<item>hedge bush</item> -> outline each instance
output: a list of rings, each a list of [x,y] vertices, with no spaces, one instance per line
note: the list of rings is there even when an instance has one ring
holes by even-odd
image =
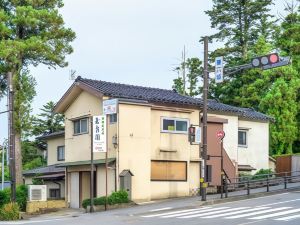
[[[128,203],[129,201],[128,197],[128,193],[125,191],[121,190],[121,191],[114,192],[107,198],[107,202],[109,205],[113,205],[123,203]],[[98,198],[94,198],[94,205],[105,205],[105,203],[106,197],[104,196]],[[84,199],[82,203],[82,207],[86,209],[88,205],[89,207],[90,205],[90,199]]]
[[[17,220],[19,219],[19,215],[20,211],[19,207],[17,203],[8,203],[4,205],[3,206],[0,210],[0,220],[8,221],[11,220]]]
[[[16,202],[18,203],[20,210],[25,211],[26,209],[27,200],[28,196],[28,187],[25,185],[19,185],[16,189]],[[2,191],[0,191],[0,207],[1,209],[4,205],[9,203],[10,201],[10,188],[7,188]]]

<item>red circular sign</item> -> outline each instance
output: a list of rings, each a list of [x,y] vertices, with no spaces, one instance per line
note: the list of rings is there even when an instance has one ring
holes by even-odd
[[[217,138],[221,139],[222,140],[225,136],[225,132],[223,131],[218,131],[217,134]]]

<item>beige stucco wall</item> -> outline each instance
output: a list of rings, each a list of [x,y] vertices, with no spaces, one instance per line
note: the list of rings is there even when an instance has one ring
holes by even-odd
[[[52,138],[47,140],[47,165],[52,165],[60,163],[62,163],[62,161],[58,161],[57,158],[57,147],[60,146],[64,146],[65,144],[65,138],[63,137],[55,137],[57,138]]]
[[[146,107],[131,105],[120,104],[119,108],[119,172],[128,169],[135,175],[132,178],[132,199],[136,201],[145,201],[150,200],[150,169],[151,147],[151,111],[150,107]]]
[[[187,162],[187,181],[151,181],[151,199],[165,198],[172,197],[185,196],[189,196],[190,190],[199,187],[197,180],[199,181],[199,166],[190,165],[190,160],[199,159],[199,146],[195,145],[190,145],[188,141],[188,134],[165,133],[161,132],[161,118],[164,117],[186,119],[189,121],[189,124],[194,124],[194,125],[199,123],[199,114],[197,110],[192,110],[185,112],[178,112],[172,111],[160,110],[154,109],[156,110],[151,110],[151,160],[174,160],[183,161]],[[195,178],[198,174],[198,178],[195,182]]]
[[[65,156],[66,162],[72,162],[86,160],[90,160],[91,156],[90,154],[91,144],[91,134],[90,119],[89,122],[89,126],[88,133],[79,135],[73,135],[74,132],[73,121],[75,118],[84,117],[89,117],[103,114],[102,113],[102,100],[84,91],[83,91],[69,107],[65,113]],[[109,124],[109,138],[108,136],[109,149],[108,158],[115,158],[115,149],[112,144],[112,136],[116,134],[117,124]],[[105,153],[94,153],[94,159],[101,159],[105,158]]]
[[[105,196],[106,192],[106,180],[105,165],[98,165],[97,168],[97,192],[96,192],[98,197],[103,196]],[[108,195],[115,191],[115,170],[111,167],[109,167],[108,170],[108,177],[107,175],[108,183],[108,187],[107,185],[108,191]]]
[[[261,169],[268,169],[269,167],[269,124],[267,123],[251,121],[247,121],[239,120],[239,128],[249,128],[247,136],[248,140],[247,147],[238,147],[238,160],[239,164],[246,165],[250,165],[258,170]]]

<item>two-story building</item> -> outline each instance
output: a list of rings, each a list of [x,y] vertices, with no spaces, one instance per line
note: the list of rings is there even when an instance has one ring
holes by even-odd
[[[199,190],[199,179],[202,172],[201,168],[202,158],[200,157],[198,145],[191,145],[188,141],[188,128],[190,124],[201,124],[199,117],[202,106],[202,100],[180,95],[176,91],[114,83],[87,79],[78,77],[56,105],[55,112],[64,114],[65,118],[64,153],[64,161],[60,164],[66,168],[66,200],[70,203],[70,207],[79,208],[83,200],[90,197],[91,153],[91,116],[102,115],[102,104],[103,100],[114,98],[118,99],[118,113],[109,116],[108,135],[108,185],[109,193],[121,189],[127,190],[131,199],[137,202],[146,201],[153,199],[193,195]],[[250,109],[234,107],[209,100],[208,133],[208,155],[221,156],[221,143],[216,137],[216,131],[224,130],[226,134],[223,151],[224,159],[224,172],[230,178],[235,177],[239,170],[255,171],[262,168],[268,168],[269,137],[269,125],[270,117]],[[94,153],[94,196],[103,196],[105,192],[105,153]],[[208,174],[210,185],[215,186],[220,185],[220,158],[212,156],[208,162]],[[54,147],[54,153],[48,154],[58,154]]]

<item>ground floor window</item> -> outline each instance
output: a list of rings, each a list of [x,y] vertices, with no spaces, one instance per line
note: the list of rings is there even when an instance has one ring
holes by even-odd
[[[185,161],[170,161],[152,160],[151,163],[151,181],[187,181],[187,162]]]
[[[56,199],[60,198],[60,189],[49,189],[49,197],[52,198]]]

